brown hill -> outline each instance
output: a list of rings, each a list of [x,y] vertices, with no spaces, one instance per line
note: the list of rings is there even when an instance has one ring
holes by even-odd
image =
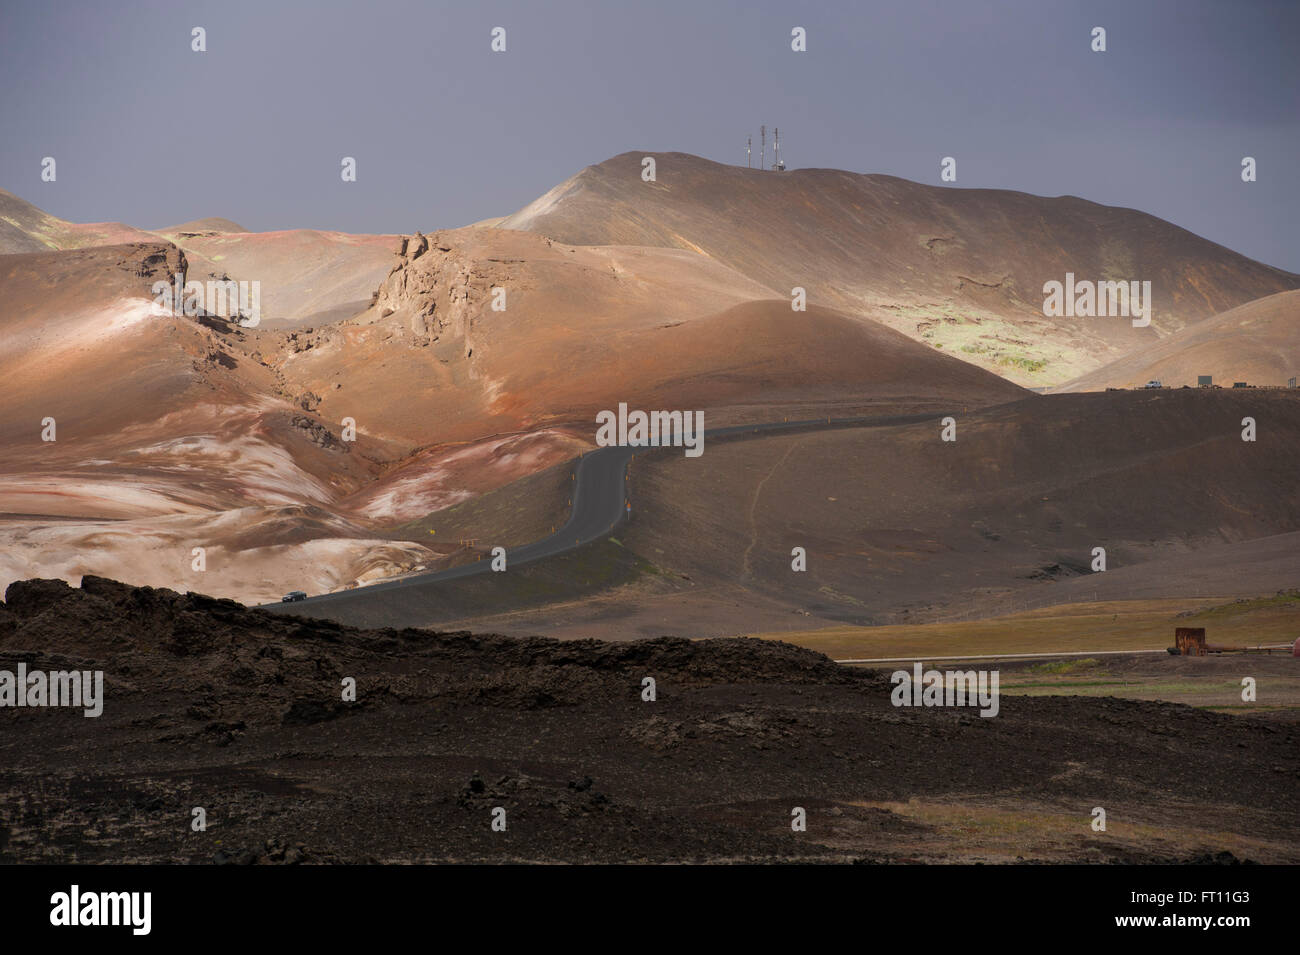
[[[390,251],[395,238],[310,230],[251,233],[232,221],[217,217],[205,218],[151,232],[119,223],[75,224],[50,215],[9,192],[0,189],[0,254],[76,249],[164,240],[185,250],[194,280],[227,279],[261,282],[262,321],[268,327],[345,318],[364,310],[391,262]]]
[[[1021,295],[1036,272],[1120,268],[1153,275],[1187,316],[1252,285],[1300,282],[1139,213],[1010,193],[933,189],[897,180],[815,170],[783,176],[661,155],[658,184],[640,182],[640,164],[624,156],[586,171],[512,223],[641,245],[569,245],[533,231],[496,227],[460,229],[401,239],[303,231],[260,234],[181,229],[182,250],[153,236],[140,245],[0,258],[0,289],[8,309],[0,335],[0,397],[14,412],[0,428],[10,471],[0,483],[0,511],[19,516],[4,527],[2,575],[111,573],[154,584],[193,586],[187,556],[199,540],[220,556],[202,586],[256,600],[299,586],[317,592],[438,563],[450,553],[425,542],[379,540],[381,532],[557,464],[590,444],[596,411],[617,407],[704,409],[708,426],[791,417],[952,410],[964,415],[1025,397],[1017,386],[955,356],[1002,368],[1014,341],[1098,356],[1156,336],[1119,320],[1080,320],[1062,346],[1063,324],[1042,325],[1041,297]],[[925,550],[897,515],[930,506],[938,539],[1003,512],[1021,514],[999,494],[1080,495],[1082,535],[1094,533],[1087,487],[1066,486],[1060,462],[1113,467],[1124,419],[1081,432],[1076,419],[1096,409],[1062,405],[1064,420],[1037,418],[1033,398],[984,438],[984,457],[935,456],[935,428],[919,429],[912,444],[862,435],[862,446],[830,447],[788,492],[841,479],[844,460],[891,462],[862,526],[896,528],[902,536],[846,542],[835,566],[849,575],[824,582],[828,612],[846,612],[861,553]],[[246,330],[215,319],[149,316],[148,285],[183,264],[192,276],[263,281],[264,326]],[[744,512],[724,530],[686,528],[704,540],[735,544],[716,563],[759,578],[758,511]],[[1278,513],[1208,515],[1191,533],[1239,540],[1292,530],[1289,496]],[[964,542],[951,567],[928,564],[917,574],[919,607],[958,585],[974,593],[980,559]],[[765,527],[814,526],[832,542],[847,526],[818,499],[763,517]],[[1193,467],[1206,418],[1167,427],[1182,442],[1135,479],[1144,488],[1162,467]],[[1282,471],[1223,474],[1207,495],[1256,495]],[[772,461],[756,460],[707,493],[732,493],[772,471],[771,492],[783,486]],[[1059,561],[1024,539],[1012,559],[1036,572]],[[961,484],[987,467],[1008,489],[982,485],[988,500],[970,497]],[[1132,519],[1162,546],[1184,546],[1175,529]],[[913,313],[938,317],[928,330],[887,328]],[[24,236],[57,233],[27,206]],[[47,415],[59,419],[59,442],[39,442],[39,423]],[[812,303],[805,312],[791,311],[790,285],[808,287]],[[1045,438],[1013,444],[1045,428],[1073,436],[1067,445]],[[797,441],[781,448],[792,468],[805,452]],[[729,453],[714,452],[710,473],[725,474]],[[356,422],[356,444],[340,440],[346,418]],[[970,448],[972,424],[964,418],[960,448]],[[940,460],[964,462],[952,473],[934,471]],[[964,336],[971,350],[945,348]],[[830,488],[826,500],[854,498]]]
[[[1285,391],[1192,390],[1042,396],[957,416],[957,441],[942,443],[939,422],[875,429],[853,429],[713,442],[705,467],[676,455],[652,455],[636,461],[632,473],[633,522],[619,536],[625,546],[663,569],[668,580],[684,574],[693,582],[670,600],[625,602],[652,610],[655,632],[744,633],[746,620],[764,614],[759,630],[810,626],[809,617],[879,624],[941,618],[953,612],[989,612],[1093,598],[1094,589],[1122,600],[1131,570],[1152,567],[1132,580],[1139,595],[1267,593],[1295,584],[1295,533],[1300,530],[1300,485],[1293,479],[1300,456],[1300,395]],[[1290,540],[1291,554],[1261,565],[1242,544],[1263,539]],[[1177,574],[1157,569],[1200,553],[1208,557],[1188,591]],[[1242,442],[1240,420],[1249,414],[1261,423],[1257,442]],[[791,571],[791,548],[807,550],[807,572]],[[1107,570],[1092,573],[1093,547],[1106,548]],[[720,601],[730,609],[705,626],[705,608]]]
[[[501,227],[535,231],[576,245],[632,245],[689,249],[706,255],[787,296],[796,285],[807,290],[809,301],[875,319],[1024,384],[1047,385],[1069,380],[1198,320],[1271,293],[1300,287],[1300,277],[1253,261],[1151,215],[1070,197],[1048,198],[1007,191],[929,186],[887,176],[814,169],[777,173],[719,164],[681,153],[657,153],[657,182],[641,181],[642,153],[626,153],[585,169],[501,223]],[[1151,281],[1154,312],[1151,328],[1135,329],[1126,318],[1047,318],[1042,314],[1045,281],[1063,281],[1068,271],[1080,279]]]
[[[1155,378],[1167,387],[1196,386],[1200,375],[1211,375],[1215,384],[1229,386],[1238,380],[1257,385],[1285,385],[1289,379],[1300,375],[1300,289],[1267,296],[1190,325],[1166,339],[1060,386],[1059,391],[1094,391],[1112,387],[1125,388],[1138,387]]]
[[[112,573],[157,585],[202,586],[250,600],[266,600],[296,586],[319,592],[437,564],[447,549],[380,538],[378,529],[423,516],[572,457],[589,445],[596,411],[628,401],[638,407],[705,408],[710,426],[737,420],[837,410],[996,403],[1022,395],[1018,387],[882,328],[817,307],[799,314],[758,284],[696,253],[654,249],[573,249],[524,232],[474,229],[438,234],[422,256],[401,256],[368,311],[354,320],[289,331],[244,328],[216,317],[155,314],[151,285],[180,271],[199,281],[189,256],[165,241],[0,257],[0,288],[6,307],[0,338],[0,399],[9,412],[0,426],[7,467],[0,485],[0,577],[14,579],[34,571],[74,579],[85,573]],[[287,254],[299,242],[318,250],[315,235],[272,236],[268,260],[301,271],[311,258]],[[264,236],[202,236],[259,255]],[[192,547],[204,546],[211,562],[200,577],[189,568]],[[492,287],[508,290],[507,311],[491,310]],[[57,441],[41,441],[41,424],[48,417],[57,421]],[[357,421],[357,442],[340,440],[345,416]]]
[[[265,233],[226,232],[177,235],[176,241],[186,252],[197,275],[261,282],[262,325],[271,328],[326,322],[353,316],[367,308],[374,292],[390,266],[395,236],[359,235],[311,230],[291,230]]]
[[[571,458],[590,445],[596,412],[626,401],[635,407],[705,410],[708,426],[781,417],[988,405],[1021,397],[1017,386],[882,327],[817,306],[800,313],[761,284],[694,252],[664,249],[566,247],[531,233],[488,228],[458,230],[405,241],[405,255],[383,252],[388,277],[362,304],[375,304],[356,318],[280,331],[270,323],[249,330],[218,318],[153,315],[150,286],[180,271],[201,282],[219,260],[242,278],[269,264],[305,282],[352,274],[329,260],[331,248],[379,249],[374,238],[329,237],[323,250],[320,234],[215,234],[188,238],[211,255],[206,275],[191,254],[165,242],[1,257],[0,288],[9,309],[0,336],[0,397],[13,412],[0,428],[10,470],[0,482],[1,575],[111,573],[151,584],[197,586],[262,601],[299,586],[317,592],[438,564],[453,543],[382,540],[378,533]],[[191,548],[205,546],[212,560],[201,579],[188,569]],[[49,415],[58,421],[58,442],[40,441],[40,422]],[[491,309],[494,287],[507,290],[505,311]],[[356,422],[357,442],[340,439],[347,418]]]
[[[321,395],[320,413],[330,419],[350,415],[364,428],[388,440],[421,444],[563,424],[590,434],[596,412],[627,400],[633,407],[708,409],[710,426],[732,420],[744,405],[772,414],[809,404],[868,407],[882,401],[919,400],[933,407],[955,402],[983,405],[1019,398],[1024,392],[998,377],[924,347],[883,326],[816,306],[799,313],[770,290],[705,256],[673,249],[568,247],[526,232],[469,228],[437,233],[409,241],[423,251],[401,256],[367,314],[293,338],[273,361],[293,390]],[[492,310],[493,288],[506,289],[505,310]]]
[[[47,214],[32,204],[0,188],[0,254],[5,254],[63,249],[74,249],[105,245],[153,241],[158,238],[153,234],[118,222],[77,224]]]
[[[190,359],[202,355],[203,329],[191,323],[182,327],[152,315],[151,285],[185,269],[183,254],[173,245],[156,239],[147,243],[66,251],[0,256],[0,284],[4,305],[0,334],[0,402],[9,411],[0,422],[0,440],[8,447],[21,436],[38,437],[38,422],[47,415],[56,417],[61,425],[82,434],[110,434],[141,420],[155,418],[159,407],[171,409],[190,382]],[[175,333],[183,327],[188,333],[179,339]]]
[[[427,549],[374,539],[368,530],[324,509],[374,479],[391,455],[364,435],[346,447],[318,420],[282,394],[274,372],[256,359],[243,329],[218,319],[157,314],[150,286],[185,269],[185,256],[174,246],[156,239],[152,243],[0,256],[0,407],[0,443],[6,465],[0,479],[0,578],[14,579],[36,570],[73,579],[84,573],[112,570],[141,581],[199,586],[200,580],[224,592],[268,597],[284,591],[277,576],[305,580],[321,590],[346,585],[368,574],[388,575],[428,560]],[[203,573],[193,572],[189,555],[196,545],[207,549],[211,563]],[[54,419],[56,441],[42,440],[46,420]]]
[[[208,217],[189,221],[184,223],[155,230],[159,234],[170,236],[176,235],[209,233],[246,233],[250,231],[231,220],[220,217]]]

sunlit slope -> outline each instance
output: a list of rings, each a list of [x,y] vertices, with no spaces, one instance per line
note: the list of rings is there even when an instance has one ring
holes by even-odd
[[[1149,348],[1133,353],[1061,386],[1061,391],[1093,391],[1113,387],[1125,388],[1141,386],[1153,378],[1161,381],[1166,387],[1196,386],[1200,376],[1210,375],[1214,384],[1229,387],[1240,380],[1253,385],[1283,385],[1300,374],[1300,291],[1289,291],[1261,298],[1188,326]]]

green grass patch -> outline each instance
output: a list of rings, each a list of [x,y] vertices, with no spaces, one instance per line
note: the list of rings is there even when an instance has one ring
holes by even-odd
[[[1042,683],[1020,683],[1004,681],[1000,684],[1002,688],[1011,689],[1058,688],[1116,686],[1136,686],[1141,684],[1134,681],[1115,680],[1117,681],[1062,681]]]
[[[1272,596],[1250,599],[1242,599],[1208,608],[1190,615],[1188,619],[1200,621],[1231,617],[1257,609],[1300,609],[1300,590],[1292,590]]]
[[[1085,659],[1052,661],[1036,664],[1026,668],[1028,671],[1047,674],[1054,674],[1067,673],[1099,663],[1095,658],[1083,658]]]
[[[1043,359],[1033,359],[1017,356],[1000,356],[997,361],[998,364],[1007,367],[1014,367],[1030,373],[1035,373],[1040,371],[1045,368],[1047,364],[1047,360]]]

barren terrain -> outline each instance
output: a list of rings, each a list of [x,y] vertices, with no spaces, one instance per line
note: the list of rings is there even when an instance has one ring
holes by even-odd
[[[844,668],[811,651],[758,640],[567,642],[407,630],[364,631],[248,610],[235,603],[86,579],[81,590],[45,580],[11,584],[0,612],[0,667],[104,669],[104,715],[90,720],[69,709],[4,709],[0,782],[0,858],[7,862],[189,861],[225,863],[522,861],[832,861],[1296,862],[1300,819],[1292,800],[1299,771],[1294,724],[1147,701],[1004,695],[998,717],[986,720],[966,710],[895,708],[886,675]],[[344,677],[357,680],[356,703],[340,701]],[[795,806],[807,811],[807,832],[790,830]],[[1107,832],[1089,826],[1096,806],[1107,809]],[[206,810],[206,832],[190,828],[196,806]],[[647,675],[657,682],[654,703],[640,696]],[[506,831],[490,828],[496,808],[505,809]]]
[[[935,413],[934,424],[717,442],[699,462],[668,454],[640,457],[631,468],[631,522],[616,542],[500,582],[466,584],[427,619],[395,621],[581,636],[723,635],[973,617],[1079,600],[1261,595],[1295,584],[1300,507],[1293,492],[1299,420],[1294,392],[1265,390],[1030,396],[1016,383],[1092,389],[1204,372],[1266,382],[1286,375],[1297,276],[1258,264],[1147,215],[1072,199],[936,187],[824,169],[771,175],[674,153],[658,154],[658,181],[642,182],[638,155],[628,153],[585,169],[512,217],[401,238],[296,230],[257,234],[216,216],[155,230],[64,222],[5,192],[5,255],[0,255],[0,397],[10,412],[0,424],[0,581],[93,574],[265,603],[292,589],[325,593],[483,558],[489,541],[523,544],[562,524],[572,503],[572,461],[591,448],[595,412],[616,407],[703,409],[708,426],[853,415]],[[1158,303],[1153,327],[1134,330],[1125,319],[1047,320],[1041,315],[1041,284],[1070,270],[1083,276],[1151,278]],[[219,314],[158,315],[150,287],[175,276],[261,281],[264,321],[252,328]],[[939,442],[939,414],[957,417],[958,441]],[[1243,416],[1258,420],[1258,441],[1238,440]],[[1107,573],[1090,573],[1091,550],[1106,547]],[[808,572],[789,569],[794,546],[808,551]],[[807,288],[807,311],[790,308],[794,286]]]

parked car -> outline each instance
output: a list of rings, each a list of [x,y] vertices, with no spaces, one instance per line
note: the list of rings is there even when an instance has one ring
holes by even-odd
[[[1159,389],[1163,387],[1162,382],[1156,378],[1148,381],[1144,387],[1147,389]]]
[[[304,591],[296,590],[290,592],[282,597],[282,602],[298,602],[306,599],[307,595]]]

